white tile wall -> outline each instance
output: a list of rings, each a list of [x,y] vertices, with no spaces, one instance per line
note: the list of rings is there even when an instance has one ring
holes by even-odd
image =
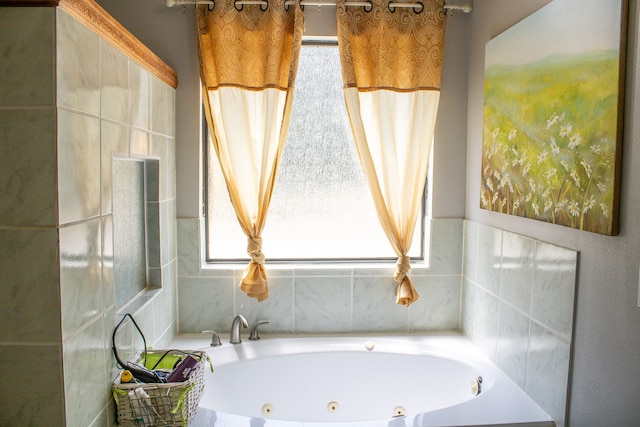
[[[560,426],[564,425],[568,380],[578,252],[484,225],[465,221],[464,247],[465,265],[462,305],[462,330],[544,409],[553,417]]]
[[[158,263],[148,276],[149,283],[163,288],[145,293],[134,306],[149,345],[160,347],[171,342],[176,330],[177,258],[175,225],[175,91],[58,7],[22,8],[1,7],[0,12],[0,72],[0,146],[4,148],[0,160],[0,296],[6,307],[0,330],[0,374],[5,380],[0,386],[2,423],[15,425],[115,426],[114,409],[110,392],[114,363],[109,343],[117,315],[114,310],[113,237],[111,156],[153,155],[160,166],[161,179],[156,178],[157,238],[149,246]],[[126,354],[138,344],[130,330],[120,340]]]
[[[244,266],[239,266],[235,269],[202,268],[203,257],[201,236],[203,222],[198,219],[179,219],[178,223],[179,279],[179,332],[197,332],[212,328],[226,333],[235,314],[241,313],[252,323],[258,320],[267,320],[271,323],[262,329],[267,332],[304,333],[458,330],[460,321],[463,221],[459,219],[441,219],[432,221],[431,269],[414,266],[410,273],[421,298],[408,308],[395,303],[394,263],[387,268],[320,268],[268,269],[270,297],[260,304],[237,289]]]

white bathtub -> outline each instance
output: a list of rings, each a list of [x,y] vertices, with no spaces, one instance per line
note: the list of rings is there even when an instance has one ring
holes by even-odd
[[[467,339],[456,334],[436,335],[397,336],[294,336],[276,337],[265,335],[258,341],[243,340],[242,344],[232,345],[223,337],[223,346],[208,349],[216,372],[207,374],[205,389],[197,415],[190,427],[241,427],[322,427],[350,426],[357,427],[480,426],[485,425],[554,427],[555,423],[538,406]],[[173,348],[207,349],[209,337],[185,335],[176,338]],[[482,376],[481,391],[476,397],[472,391],[473,381]]]

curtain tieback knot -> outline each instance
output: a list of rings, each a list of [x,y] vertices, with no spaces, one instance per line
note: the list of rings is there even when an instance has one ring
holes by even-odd
[[[394,275],[394,279],[397,283],[401,284],[408,272],[411,268],[410,263],[410,256],[400,256],[396,264],[396,271]]]
[[[247,252],[255,263],[262,265],[265,263],[265,255],[261,252],[262,244],[262,237],[248,237],[248,243]]]

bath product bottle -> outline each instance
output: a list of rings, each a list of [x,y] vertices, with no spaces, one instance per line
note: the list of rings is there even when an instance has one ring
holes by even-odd
[[[121,383],[127,383],[132,381],[133,379],[132,373],[128,370],[123,370],[121,373],[120,377]]]
[[[167,382],[182,382],[187,380],[192,372],[197,366],[198,362],[195,358],[190,355],[187,355],[169,374],[167,377]]]

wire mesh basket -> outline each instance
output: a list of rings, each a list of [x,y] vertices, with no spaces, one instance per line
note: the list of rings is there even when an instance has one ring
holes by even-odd
[[[152,427],[167,426],[187,426],[196,414],[204,387],[205,365],[208,360],[206,353],[195,351],[186,352],[200,360],[186,381],[182,382],[154,383],[122,383],[117,379],[113,386],[113,394],[117,408],[117,421],[120,426]],[[172,357],[165,357],[169,363],[174,363],[177,357],[184,356],[183,352],[175,353],[169,353]],[[147,356],[165,354],[165,351],[149,351]],[[148,356],[143,366],[149,368],[150,362]]]
[[[113,336],[113,352],[118,364],[122,368],[112,387],[113,396],[116,404],[118,425],[125,427],[186,427],[196,414],[203,393],[205,380],[205,367],[207,361],[213,371],[209,356],[203,351],[147,349],[144,336],[132,316],[127,314],[123,320],[128,316],[142,337],[144,344],[143,350],[134,357],[135,363],[123,362],[117,354],[115,335],[122,322],[116,326]],[[167,381],[174,378],[170,375],[187,357],[193,363],[185,373],[186,378],[182,381]]]

